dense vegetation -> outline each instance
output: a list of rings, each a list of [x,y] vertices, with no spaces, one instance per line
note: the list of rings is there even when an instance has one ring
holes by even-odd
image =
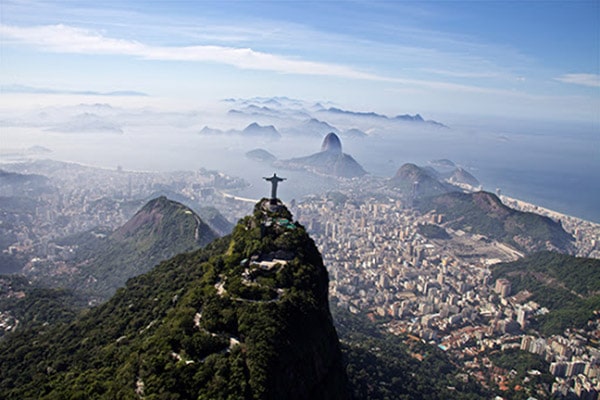
[[[11,320],[18,321],[17,328],[21,331],[56,323],[72,321],[85,305],[84,301],[76,296],[70,291],[63,289],[58,289],[39,287],[30,283],[25,277],[17,275],[0,275],[0,313],[6,316],[10,316]],[[0,337],[4,336],[5,330],[0,330]]]
[[[573,239],[562,227],[560,223],[555,222],[549,218],[534,213],[517,211],[504,205],[497,196],[486,192],[465,193],[459,192],[453,192],[439,196],[420,199],[416,205],[423,213],[434,210],[444,216],[447,226],[454,229],[460,229],[485,236],[491,239],[501,241],[527,253],[545,250],[555,250],[566,253],[573,252]]]
[[[263,209],[261,204],[257,205],[254,215],[239,222],[231,236],[213,242],[205,249],[177,256],[161,264],[148,273],[132,279],[108,302],[87,312],[71,322],[21,331],[0,344],[0,363],[4,366],[0,378],[0,397],[7,399],[38,398],[127,399],[141,397],[148,399],[222,399],[345,398],[347,384],[336,334],[327,303],[327,275],[317,248],[300,225],[291,222],[291,216],[284,207],[274,211]],[[287,260],[266,271],[251,262],[273,259],[273,255]]]
[[[418,233],[429,239],[444,239],[442,240],[450,239],[450,236],[444,228],[438,225],[430,224],[420,224],[417,228]]]
[[[28,260],[23,255],[18,253],[12,254],[1,252],[0,255],[0,274],[10,274],[20,272],[26,264]]]
[[[493,267],[493,278],[505,278],[510,280],[513,293],[526,289],[532,293],[532,300],[549,309],[550,313],[537,317],[535,328],[539,328],[546,335],[563,333],[566,328],[585,328],[589,319],[594,318],[594,312],[600,312],[600,260],[576,257],[550,252],[543,252],[509,263],[502,263]]]
[[[503,397],[516,400],[526,400],[533,397],[538,398],[546,398],[550,397],[550,388],[555,378],[549,372],[549,363],[544,360],[542,356],[513,348],[502,351],[491,351],[488,356],[494,365],[507,371],[513,371],[513,373],[508,374],[510,378],[508,382],[504,382],[505,387],[503,391]]]

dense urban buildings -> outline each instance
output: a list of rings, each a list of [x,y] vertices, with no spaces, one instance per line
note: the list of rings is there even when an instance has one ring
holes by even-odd
[[[567,331],[560,335],[544,337],[528,328],[531,318],[549,311],[531,300],[528,291],[515,292],[507,279],[492,280],[491,267],[496,263],[514,260],[524,255],[510,246],[475,233],[444,227],[445,216],[434,211],[422,214],[411,206],[411,199],[400,196],[376,179],[344,181],[339,190],[291,201],[289,206],[294,216],[305,226],[321,252],[330,277],[330,299],[333,305],[367,316],[393,334],[403,335],[436,345],[464,365],[464,369],[483,383],[507,381],[511,372],[496,368],[489,358],[490,352],[502,352],[517,349],[538,355],[548,363],[548,371],[555,378],[547,393],[575,393],[581,398],[597,398],[600,369],[600,348],[589,345],[590,341],[600,339],[599,327],[585,331]],[[150,197],[165,194],[195,207],[214,206],[233,223],[251,211],[255,201],[235,196],[236,191],[245,186],[245,182],[214,171],[164,173],[128,172],[121,170],[104,170],[56,163],[45,189],[30,195],[33,201],[27,212],[8,213],[2,220],[14,230],[16,240],[3,251],[28,257],[23,271],[31,276],[44,268],[58,274],[70,272],[63,267],[75,248],[57,244],[58,239],[100,226],[113,229],[124,224]],[[600,226],[504,197],[503,201],[512,207],[532,210],[561,220],[562,225],[574,236],[578,255],[592,257],[600,256]],[[49,166],[35,163],[19,167],[19,173],[40,173]],[[10,330],[18,323],[7,314],[0,319],[3,329]],[[439,238],[426,231],[433,226],[443,228],[445,237]],[[3,187],[5,197],[15,195]]]

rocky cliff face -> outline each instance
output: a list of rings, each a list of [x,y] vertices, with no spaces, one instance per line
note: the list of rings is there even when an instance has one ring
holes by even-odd
[[[256,205],[253,215],[241,220],[230,236],[215,241],[205,249],[178,256],[161,264],[147,274],[134,278],[109,301],[69,324],[13,337],[0,346],[0,362],[8,367],[0,378],[0,398],[76,398],[287,399],[348,399],[347,380],[336,333],[328,306],[328,278],[321,257],[312,240],[283,205],[271,205],[265,200]]]

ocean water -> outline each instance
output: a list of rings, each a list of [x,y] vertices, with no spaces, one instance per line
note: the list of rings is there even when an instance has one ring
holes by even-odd
[[[419,165],[430,165],[431,160],[446,158],[469,171],[481,182],[484,190],[495,192],[498,188],[503,194],[567,214],[600,223],[600,130],[597,126],[564,124],[556,126],[528,126],[513,130],[481,128],[434,132],[425,138],[412,135],[392,141],[387,140],[370,146],[354,146],[355,157],[371,172],[391,176],[403,162],[413,162]]]

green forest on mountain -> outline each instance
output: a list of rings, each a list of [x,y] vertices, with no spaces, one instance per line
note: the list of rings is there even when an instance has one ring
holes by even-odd
[[[530,299],[551,310],[548,314],[537,316],[532,327],[539,329],[543,335],[561,334],[568,328],[586,329],[588,320],[593,318],[594,314],[600,312],[600,260],[587,258],[580,258],[552,252],[541,252],[510,263],[504,263],[493,266],[493,279],[506,278],[511,282],[512,292],[517,293],[525,289],[533,294]]]

